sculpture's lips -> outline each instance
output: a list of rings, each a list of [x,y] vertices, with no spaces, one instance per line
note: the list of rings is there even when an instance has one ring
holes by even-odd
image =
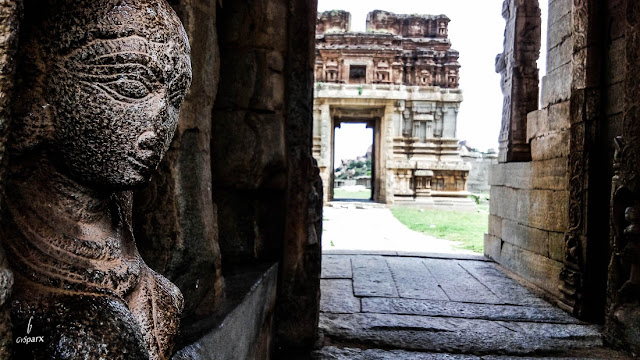
[[[146,162],[137,159],[129,155],[128,159],[130,163],[140,171],[146,171],[150,170],[152,166],[148,163],[151,161],[146,161]]]

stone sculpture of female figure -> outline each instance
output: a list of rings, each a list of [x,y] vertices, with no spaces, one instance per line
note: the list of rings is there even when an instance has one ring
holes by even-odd
[[[177,122],[179,109],[191,79],[188,41],[179,19],[165,0],[51,0],[25,2],[25,16],[21,31],[18,77],[10,151],[11,159],[3,202],[2,244],[15,277],[12,306],[15,359],[169,359],[178,327],[183,298],[178,289],[165,278],[153,272],[142,260],[137,251],[130,226],[130,189],[147,182],[170,144]]]

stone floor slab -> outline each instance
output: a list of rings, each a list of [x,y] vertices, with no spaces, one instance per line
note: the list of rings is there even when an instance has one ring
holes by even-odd
[[[484,285],[458,264],[460,263],[456,260],[430,259],[423,259],[423,261],[429,271],[435,278],[448,297],[453,301],[498,304],[503,302]]]
[[[353,313],[361,311],[360,299],[354,296],[352,282],[350,279],[321,279],[321,290],[320,311],[328,313]]]
[[[353,256],[352,261],[354,295],[359,296],[397,297],[398,293],[396,288],[390,271],[384,258],[380,256]]]
[[[327,314],[320,319],[320,329],[331,343],[359,344],[370,348],[393,348],[414,351],[456,353],[482,355],[502,354],[509,355],[523,355],[559,353],[571,349],[584,349],[602,346],[602,338],[584,337],[559,338],[537,335],[533,336],[508,329],[491,321],[463,319],[454,319],[420,316],[377,314]]]
[[[417,258],[410,258],[388,257],[385,259],[390,269],[400,297],[405,298],[439,300],[450,300],[447,296],[421,260]]]
[[[495,294],[506,304],[537,306],[549,306],[549,304],[536,296],[526,288],[504,274],[495,263],[470,261],[459,261],[459,264],[467,271]]]
[[[352,271],[351,258],[350,256],[336,255],[326,255],[322,257],[322,267],[321,278],[326,279],[352,279]]]
[[[340,348],[329,346],[313,353],[313,359],[316,360],[480,360],[480,358],[475,356],[446,354],[440,353],[426,353],[410,352],[398,350],[391,350],[369,349],[365,350],[352,348]]]
[[[545,322],[565,324],[579,324],[580,322],[559,309],[550,306],[542,307],[520,306],[509,305],[464,303],[451,301],[442,301],[411,299],[370,297],[362,299],[362,312],[369,313],[436,316],[473,319],[481,319],[499,321],[512,321]]]

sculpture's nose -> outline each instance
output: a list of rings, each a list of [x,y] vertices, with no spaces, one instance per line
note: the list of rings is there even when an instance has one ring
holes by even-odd
[[[158,140],[157,134],[153,131],[149,130],[143,133],[138,137],[137,144],[139,149],[142,150],[154,150],[157,144]]]

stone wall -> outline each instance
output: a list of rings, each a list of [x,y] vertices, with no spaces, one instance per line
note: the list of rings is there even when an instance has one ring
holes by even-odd
[[[610,211],[611,178],[618,190],[625,187],[622,175],[616,173],[625,142],[615,138],[630,131],[624,130],[625,118],[634,107],[625,93],[636,81],[629,78],[637,58],[629,59],[629,53],[637,44],[630,45],[627,37],[631,27],[624,28],[625,14],[636,2],[618,1],[603,3],[592,1],[551,0],[549,4],[547,75],[543,78],[541,109],[528,113],[526,139],[531,151],[531,162],[507,163],[494,166],[490,177],[491,191],[490,229],[485,242],[485,253],[546,291],[566,310],[584,319],[599,322],[604,321],[607,293],[614,303],[621,298],[615,296],[628,274],[620,275],[625,267],[614,230],[611,244],[602,240],[609,238],[609,219],[625,224],[624,215],[615,214],[615,197]],[[608,291],[606,276],[610,253],[613,257],[611,263]]]
[[[568,230],[569,176],[569,130],[571,83],[572,65],[571,0],[551,0],[550,5],[548,40],[548,74],[543,78],[542,91],[542,106],[540,110],[529,113],[527,117],[526,140],[531,149],[531,162],[511,162],[492,165],[488,181],[491,186],[490,220],[489,231],[485,238],[485,254],[526,279],[558,298],[562,295],[559,289],[564,256],[564,234]]]
[[[486,193],[490,191],[489,178],[489,171],[491,166],[498,163],[497,158],[497,154],[487,153],[473,152],[461,155],[462,160],[470,167],[467,183],[467,190],[472,193]]]

